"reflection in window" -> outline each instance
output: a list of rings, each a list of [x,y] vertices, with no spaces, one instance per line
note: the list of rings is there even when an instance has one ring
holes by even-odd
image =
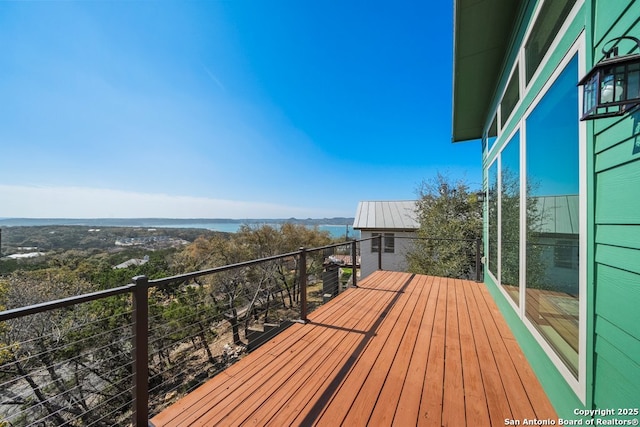
[[[489,169],[488,182],[488,195],[487,199],[488,219],[488,269],[496,277],[498,277],[498,272],[497,268],[498,262],[498,225],[497,221],[498,217],[498,185],[497,162],[496,160]]]
[[[519,264],[520,258],[519,254],[520,222],[519,218],[520,202],[520,169],[519,165],[520,155],[520,135],[519,130],[511,139],[501,153],[501,229],[500,233],[501,239],[501,273],[500,283],[515,303],[519,305]]]
[[[578,242],[571,240],[559,240],[554,248],[554,266],[558,268],[577,269],[578,267],[579,256],[578,251]]]
[[[578,79],[578,62],[575,56],[567,66],[526,120],[527,195],[526,276],[526,315],[577,377],[578,362],[579,300],[579,270],[578,266],[579,220],[578,210],[579,168],[578,90],[575,83]]]
[[[507,86],[501,103],[501,123],[503,127],[511,114],[515,106],[519,100],[519,66],[516,66]]]
[[[528,40],[525,46],[525,61],[526,83],[528,84],[550,46],[576,1],[577,0],[546,0],[537,18]]]
[[[495,115],[490,126],[487,133],[486,143],[488,147],[488,150],[491,150],[497,138],[497,118]]]

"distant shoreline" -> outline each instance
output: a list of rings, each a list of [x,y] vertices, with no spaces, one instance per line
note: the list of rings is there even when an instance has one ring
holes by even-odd
[[[346,236],[359,238],[360,234],[359,230],[353,230],[353,218],[298,219],[294,218],[284,219],[206,219],[202,218],[190,219],[155,218],[96,218],[84,219],[62,218],[1,218],[0,223],[0,229],[4,228],[8,230],[13,227],[87,227],[93,229],[111,227],[159,229],[164,228],[189,229],[204,229],[212,231],[227,233],[235,233],[244,225],[252,226],[269,225],[280,225],[286,223],[292,223],[312,227],[317,227],[321,231],[327,231],[334,238]]]
[[[291,218],[281,218],[277,219],[257,218],[236,219],[226,218],[193,218],[189,219],[181,218],[0,218],[0,227],[23,226],[71,225],[82,226],[106,226],[143,227],[169,227],[174,226],[183,227],[186,225],[199,225],[198,229],[207,224],[236,224],[240,225],[271,224],[278,224],[289,223],[309,225],[321,225],[350,226],[354,223],[354,218],[342,217],[335,217],[333,218],[309,218],[305,219]]]

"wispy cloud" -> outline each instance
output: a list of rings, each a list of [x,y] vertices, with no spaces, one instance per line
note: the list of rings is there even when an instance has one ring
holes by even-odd
[[[335,216],[330,213],[312,209],[257,202],[217,199],[202,197],[176,196],[164,194],[144,193],[82,187],[49,187],[10,185],[0,185],[0,217],[47,218],[185,218],[274,218]]]
[[[220,81],[207,67],[203,65],[203,67],[208,75],[221,89],[222,90],[226,92],[226,88],[225,87]]]

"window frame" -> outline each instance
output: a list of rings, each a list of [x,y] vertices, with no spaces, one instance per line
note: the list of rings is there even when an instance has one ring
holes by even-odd
[[[521,71],[520,62],[518,59],[511,71],[509,78],[503,92],[499,106],[500,106],[500,124],[502,129],[506,128],[509,121],[513,116],[522,99]],[[511,100],[505,96],[513,90],[517,95],[512,105],[508,104],[505,105],[505,101]],[[508,107],[506,112],[504,107]]]
[[[383,247],[384,253],[395,253],[395,233],[390,233],[388,232],[383,234]]]
[[[535,25],[545,3],[553,0],[547,0],[539,2],[522,39],[517,56],[512,67],[509,72],[509,78],[506,83],[490,116],[492,120],[485,124],[485,130],[483,133],[483,141],[486,141],[487,154],[490,154],[495,147],[499,146],[498,142],[502,139],[502,133],[509,125],[510,117],[503,118],[501,110],[504,95],[517,67],[519,76],[519,99],[509,115],[512,116],[514,111],[516,111],[520,103],[526,96],[528,90],[536,82],[545,66],[549,61],[550,57],[556,50],[562,38],[556,35],[535,70],[531,77],[527,80],[526,72],[527,66],[525,49]],[[576,2],[565,19],[557,34],[564,34],[575,19],[580,9],[584,3],[584,0],[576,0]],[[495,121],[496,123],[496,137],[491,141],[490,129]],[[581,75],[587,74],[585,70]]]
[[[395,253],[395,233],[389,232],[372,232],[371,249],[371,253],[378,253],[380,249],[378,242],[379,242],[378,238],[382,235],[382,241],[383,253]]]
[[[513,115],[506,122],[506,126],[510,126],[510,121],[517,120],[508,134],[500,134],[491,148],[498,147],[496,154],[487,152],[485,160],[490,160],[486,168],[487,196],[491,182],[490,170],[497,164],[497,180],[498,188],[502,188],[502,152],[516,132],[520,132],[520,289],[519,304],[513,301],[498,279],[503,275],[501,271],[502,247],[502,204],[500,190],[497,195],[497,221],[495,225],[497,234],[497,271],[492,272],[490,266],[486,270],[507,302],[512,308],[571,388],[582,402],[586,402],[586,372],[587,296],[586,276],[587,268],[587,204],[586,200],[587,182],[586,165],[587,161],[586,138],[586,123],[579,120],[579,110],[582,104],[582,92],[578,91],[578,100],[576,122],[578,122],[579,170],[579,235],[577,259],[579,263],[579,327],[578,372],[576,377],[570,369],[526,316],[526,272],[524,268],[526,260],[526,187],[527,179],[526,148],[527,144],[526,121],[572,59],[577,55],[578,59],[578,75],[586,74],[586,33],[582,31],[579,36],[558,62],[557,66],[521,115]],[[534,83],[540,71],[545,68],[549,59],[547,55],[540,64],[530,83]],[[487,212],[487,237],[490,232],[489,216]],[[555,40],[550,47],[551,52],[559,41]],[[519,102],[528,97],[525,90]],[[582,5],[582,0],[578,0],[576,7]]]
[[[382,234],[378,232],[372,232],[371,247],[371,253],[378,253],[380,250],[379,240],[378,237]]]
[[[526,294],[521,301],[521,319],[559,371],[565,380],[582,401],[586,402],[586,365],[587,299],[586,274],[587,266],[587,223],[586,212],[587,208],[586,199],[587,184],[586,163],[586,123],[579,120],[579,114],[582,103],[582,93],[578,90],[578,100],[576,121],[578,122],[579,184],[579,237],[578,248],[579,276],[579,327],[578,372],[576,377],[557,354],[542,335],[524,313],[526,305]],[[521,117],[523,132],[522,170],[527,171],[526,147],[527,141],[525,122],[576,54],[578,58],[578,76],[583,75],[586,71],[586,49],[585,34],[583,30],[579,37],[565,53],[555,69]],[[521,209],[526,202],[526,196],[525,187],[521,187]],[[521,247],[524,257],[521,262],[526,262],[526,241]],[[526,213],[521,219],[521,226],[524,231],[526,225]],[[542,69],[546,65],[544,60],[538,70]],[[522,174],[526,181],[526,173]]]
[[[523,38],[521,48],[521,58],[524,65],[522,68],[523,72],[521,82],[527,90],[538,78],[553,52],[555,52],[562,38],[557,35],[566,33],[569,27],[574,20],[585,0],[577,0],[569,12],[559,30],[544,54],[530,78],[527,80],[526,72],[527,68],[526,55],[526,44],[530,41],[535,26],[546,3],[554,0],[544,0],[538,4]],[[586,72],[581,74],[583,76]]]

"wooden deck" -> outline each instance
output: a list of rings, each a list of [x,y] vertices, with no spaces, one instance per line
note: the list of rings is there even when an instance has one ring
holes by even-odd
[[[414,426],[480,426],[505,425],[505,419],[557,419],[555,412],[505,322],[483,284],[467,281],[401,273],[379,271],[361,281],[358,288],[350,289],[312,313],[307,324],[295,324],[270,341],[150,420],[156,426],[233,426],[237,425]]]

